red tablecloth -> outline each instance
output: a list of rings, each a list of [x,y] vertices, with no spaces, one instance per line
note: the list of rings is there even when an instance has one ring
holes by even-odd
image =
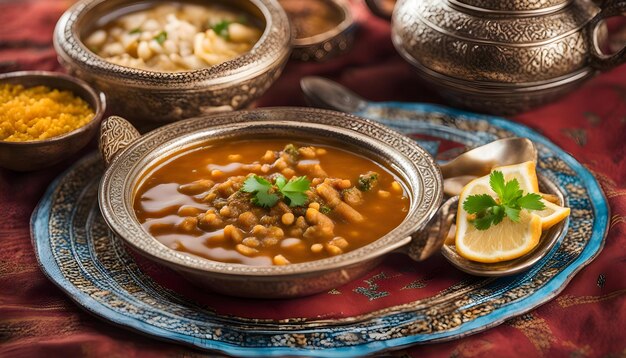
[[[485,332],[451,342],[412,347],[402,352],[412,356],[448,355],[453,356],[626,356],[626,119],[626,65],[590,80],[577,91],[553,104],[516,116],[514,120],[536,129],[569,152],[592,171],[603,187],[611,207],[610,229],[603,252],[594,262],[579,272],[563,292],[553,300],[531,312]],[[113,326],[91,316],[77,307],[43,275],[37,264],[30,241],[29,224],[30,214],[50,181],[73,161],[69,160],[50,169],[27,173],[16,173],[0,169],[0,356],[160,356],[200,356],[204,353],[175,345],[162,343]],[[259,106],[304,105],[298,82],[303,75],[319,75],[335,79],[371,100],[394,100],[424,102],[442,101],[417,78],[409,66],[397,55],[391,43],[388,24],[370,15],[357,3],[354,8],[361,24],[356,46],[350,54],[323,64],[289,63],[282,77],[259,102]],[[66,0],[27,1],[0,0],[0,72],[20,70],[60,70],[51,42],[51,33],[58,17],[72,1]]]

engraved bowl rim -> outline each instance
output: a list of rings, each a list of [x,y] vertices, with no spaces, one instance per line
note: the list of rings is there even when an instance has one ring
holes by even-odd
[[[201,116],[177,122],[159,128],[141,137],[115,156],[102,178],[99,189],[98,199],[103,217],[111,230],[133,248],[152,259],[175,269],[205,274],[231,277],[235,276],[264,278],[269,280],[296,276],[311,276],[366,263],[409,243],[412,235],[424,228],[437,211],[443,198],[443,181],[440,170],[433,157],[413,140],[393,130],[375,122],[349,114],[326,110],[301,107],[271,107]],[[404,161],[405,168],[394,167],[411,193],[411,203],[409,212],[403,222],[386,235],[367,245],[341,255],[318,260],[281,266],[253,266],[218,262],[173,250],[160,243],[143,229],[134,216],[131,201],[137,179],[150,166],[137,167],[146,156],[153,154],[154,158],[147,161],[152,162],[167,153],[168,147],[181,149],[181,138],[187,138],[187,145],[195,144],[193,137],[202,135],[217,136],[231,128],[250,134],[254,124],[272,124],[278,127],[286,125],[310,135],[317,131],[348,136],[357,143],[371,146],[369,151],[386,150],[375,154],[385,158],[392,152],[400,156],[394,163]],[[429,188],[424,183],[424,174],[432,180]],[[419,182],[421,187],[414,187],[414,182]],[[395,141],[393,146],[387,142],[391,139]],[[414,168],[414,173],[407,170]]]

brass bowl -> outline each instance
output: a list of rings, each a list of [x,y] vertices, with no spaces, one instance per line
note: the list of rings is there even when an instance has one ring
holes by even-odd
[[[440,206],[443,196],[443,184],[440,170],[431,156],[411,139],[374,122],[343,113],[307,108],[291,108],[287,107],[225,113],[181,121],[160,128],[141,137],[129,123],[118,117],[111,117],[102,122],[101,147],[105,161],[110,161],[99,188],[99,204],[103,216],[113,233],[123,239],[130,247],[151,260],[175,270],[194,283],[225,294],[241,296],[272,298],[301,296],[315,293],[339,286],[362,275],[379,263],[385,254],[395,250],[403,251],[413,258],[419,260],[439,251],[448,230],[442,226],[450,216],[446,205]],[[409,192],[411,208],[400,225],[373,243],[344,254],[319,260],[282,266],[260,267],[214,261],[174,250],[160,243],[141,226],[135,215],[133,205],[136,188],[142,174],[160,159],[184,148],[209,141],[247,137],[253,135],[269,137],[318,139],[333,143],[369,157],[394,169]]]
[[[82,41],[101,21],[114,15],[149,7],[158,0],[80,0],[64,13],[56,25],[53,40],[60,63],[72,74],[86,81],[106,94],[112,110],[134,122],[169,122],[217,111],[244,108],[264,93],[279,76],[289,57],[291,46],[291,33],[287,15],[275,0],[245,0],[227,1],[228,5],[236,7],[259,19],[265,26],[263,34],[252,50],[224,63],[198,70],[178,72],[158,72],[120,66],[107,61],[90,51]],[[184,2],[201,4],[201,1],[188,0]],[[217,2],[227,2],[222,0],[213,0]]]
[[[40,71],[23,71],[10,73],[0,74],[0,83],[18,84],[27,88],[40,85],[55,89],[70,91],[87,102],[94,112],[94,118],[85,125],[68,133],[43,140],[16,142],[0,141],[0,167],[18,171],[27,171],[41,169],[55,164],[80,150],[92,139],[98,128],[105,110],[106,103],[104,94],[96,92],[84,81],[59,73]]]
[[[292,41],[293,50],[291,56],[294,59],[305,61],[315,61],[320,62],[328,60],[338,56],[350,50],[354,42],[357,25],[348,3],[343,0],[314,0],[325,3],[341,20],[336,26],[327,31],[307,37],[297,37],[296,35]]]

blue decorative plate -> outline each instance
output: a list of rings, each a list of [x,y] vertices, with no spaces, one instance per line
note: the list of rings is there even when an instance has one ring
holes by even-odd
[[[320,317],[273,320],[222,314],[158,284],[138,266],[120,241],[111,235],[99,212],[96,198],[99,179],[103,169],[96,154],[83,158],[51,184],[32,216],[31,225],[33,244],[43,271],[81,307],[113,323],[157,338],[238,356],[297,356],[312,355],[330,357],[359,356],[415,344],[455,339],[499,324],[511,317],[522,314],[555,297],[578,271],[596,257],[602,248],[608,225],[608,206],[600,187],[590,172],[574,159],[542,136],[526,127],[506,120],[426,105],[371,104],[358,114],[378,121],[420,140],[423,146],[435,154],[443,143],[455,142],[465,146],[477,146],[501,137],[516,136],[529,137],[539,150],[539,173],[555,183],[565,194],[572,210],[568,229],[558,245],[544,258],[527,272],[510,277],[494,279],[468,278],[445,287],[432,296],[419,298],[357,315],[332,319]],[[400,289],[419,288],[421,283],[415,282]],[[373,279],[368,282],[370,288],[375,286]],[[370,300],[381,296],[371,295]]]

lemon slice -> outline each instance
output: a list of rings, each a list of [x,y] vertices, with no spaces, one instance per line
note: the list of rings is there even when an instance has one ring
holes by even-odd
[[[558,223],[567,217],[570,213],[570,208],[560,206],[552,202],[543,199],[540,200],[545,205],[545,209],[540,211],[533,211],[532,213],[540,217],[542,226],[542,230],[546,230]]]
[[[538,193],[539,191],[535,162],[530,161],[519,164],[511,165],[494,168],[492,171],[498,170],[503,173],[505,181],[509,181],[513,179],[517,179],[521,189],[526,193]],[[492,195],[496,194],[491,191]],[[488,175],[487,177],[487,184],[488,182]]]
[[[520,211],[520,222],[515,222],[506,217],[500,223],[485,230],[477,230],[470,221],[470,215],[459,205],[457,214],[455,244],[457,252],[463,257],[477,262],[491,263],[509,260],[519,257],[529,252],[538,244],[542,229],[542,220],[540,216],[526,210]],[[494,168],[502,172],[506,181],[517,179],[523,192],[538,192],[538,183],[534,162],[530,161],[520,164]],[[485,176],[469,182],[460,194],[459,203],[462,203],[471,195],[488,194],[497,198],[496,193],[492,191],[489,182],[489,176]],[[549,211],[545,213],[545,218],[552,220],[553,215]]]

